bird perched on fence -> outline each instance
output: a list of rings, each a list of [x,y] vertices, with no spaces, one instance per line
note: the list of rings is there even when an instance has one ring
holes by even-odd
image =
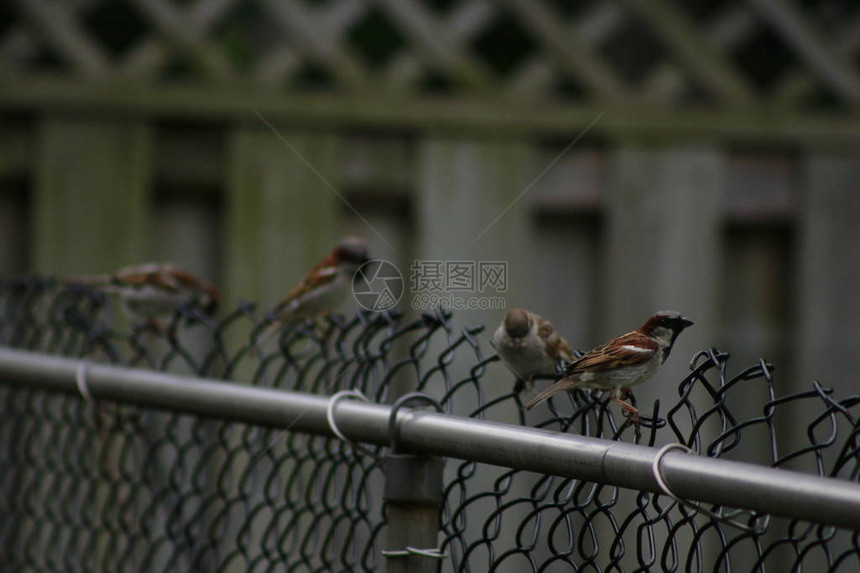
[[[590,351],[567,365],[564,376],[541,392],[523,408],[528,410],[559,392],[577,389],[598,389],[610,392],[611,400],[621,405],[635,423],[639,420],[638,409],[622,399],[633,392],[631,387],[643,383],[655,374],[668,357],[678,334],[694,323],[676,311],[660,311],[655,314],[639,329],[620,336]]]
[[[216,310],[220,297],[219,292],[209,283],[187,271],[177,268],[170,263],[149,263],[141,265],[126,267],[112,274],[69,278],[63,281],[67,284],[89,285],[118,296],[124,309],[133,320],[144,322],[159,326],[158,321],[168,317],[185,305],[190,303],[198,305],[203,312],[210,315]]]
[[[309,271],[273,310],[276,317],[275,322],[262,333],[258,340],[258,344],[264,341],[280,327],[302,320],[315,318],[332,312],[347,299],[351,291],[353,278],[358,269],[370,260],[367,247],[362,239],[351,236],[343,239],[335,246],[334,250]]]
[[[535,376],[556,376],[560,365],[573,360],[575,355],[566,341],[555,329],[552,323],[538,315],[522,308],[515,308],[508,311],[493,335],[492,342],[499,356],[505,364],[519,379],[533,385]]]

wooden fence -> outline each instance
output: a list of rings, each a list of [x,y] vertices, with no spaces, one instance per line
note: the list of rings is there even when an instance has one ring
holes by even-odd
[[[697,322],[682,338],[667,375],[636,394],[646,402],[675,387],[693,350],[713,344],[732,352],[740,365],[763,356],[775,362],[787,392],[806,387],[814,376],[843,395],[857,391],[860,362],[860,224],[860,127],[857,104],[860,99],[860,11],[834,3],[801,10],[799,4],[774,0],[681,4],[666,0],[560,3],[521,0],[432,2],[394,0],[129,2],[23,0],[7,7],[0,39],[0,271],[62,274],[103,271],[146,260],[170,260],[216,282],[229,297],[273,304],[340,236],[351,232],[368,238],[375,256],[395,262],[407,274],[413,260],[501,260],[509,262],[508,307],[526,306],[551,318],[576,347],[586,348],[635,325],[657,308],[678,308]],[[460,312],[463,322],[498,323],[500,311]]]

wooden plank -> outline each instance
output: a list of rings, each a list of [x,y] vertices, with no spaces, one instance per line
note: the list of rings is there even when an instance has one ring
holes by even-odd
[[[602,301],[597,334],[588,347],[638,327],[657,310],[678,310],[696,323],[676,341],[672,355],[654,378],[634,390],[639,409],[649,413],[657,399],[661,401],[661,417],[676,400],[678,385],[689,372],[688,363],[694,353],[713,344],[717,330],[721,235],[721,195],[724,188],[725,161],[720,151],[712,146],[656,146],[651,143],[624,142],[612,150],[609,162],[605,214],[606,225],[602,281],[598,288]],[[702,397],[693,395],[694,406],[700,411],[713,402]],[[705,562],[713,562],[713,546],[700,546]],[[705,442],[714,428],[707,425],[698,432]],[[631,499],[619,505],[619,511],[634,510]],[[688,432],[692,422],[678,418],[675,422]],[[666,538],[659,534],[656,541],[661,547]],[[626,563],[633,564],[632,555]]]
[[[720,287],[721,306],[722,312],[718,347],[731,353],[731,372],[735,373],[755,364],[762,358],[777,366],[776,374],[780,386],[778,394],[784,395],[787,370],[784,365],[790,364],[793,320],[791,311],[792,295],[791,281],[794,253],[791,240],[791,229],[787,226],[776,226],[748,228],[732,226],[726,233],[723,258],[724,272]],[[761,416],[763,406],[769,399],[767,385],[763,379],[746,384],[743,390],[728,392],[727,402],[740,421]],[[736,453],[741,459],[767,465],[773,462],[769,453],[769,436],[765,426],[747,429]]]
[[[266,307],[272,307],[318,261],[329,252],[340,237],[340,215],[344,208],[337,195],[340,178],[338,174],[339,138],[329,133],[301,132],[275,126],[280,136],[264,125],[236,126],[229,136],[229,180],[225,208],[225,288],[228,300],[240,299],[260,302]],[[321,178],[334,186],[333,191]]]
[[[576,147],[562,157],[534,188],[534,207],[538,210],[532,222],[536,239],[532,257],[537,279],[532,289],[535,311],[549,318],[575,349],[586,349],[594,338],[595,324],[598,317],[597,307],[599,283],[596,270],[601,268],[600,213],[602,183],[605,178],[606,164],[603,151]],[[541,147],[537,165],[547,165],[557,158],[564,145],[560,142],[555,145]]]
[[[680,337],[670,360],[653,380],[636,390],[636,398],[648,409],[655,399],[674,395],[677,385],[688,371],[687,362],[694,352],[712,345],[717,331],[717,301],[722,220],[720,208],[724,186],[725,160],[716,147],[659,147],[627,144],[613,150],[609,170],[605,214],[607,225],[602,328],[594,343],[637,327],[655,311],[663,309],[678,310],[697,323]]]
[[[719,287],[721,312],[717,347],[731,353],[730,372],[735,373],[755,364],[762,358],[775,365],[779,396],[788,393],[783,385],[792,363],[790,346],[794,323],[792,313],[792,286],[794,250],[791,239],[798,177],[796,162],[792,156],[753,152],[729,154],[725,204],[728,224],[724,236],[722,264],[724,269]],[[770,400],[768,385],[760,378],[727,394],[727,404],[739,421],[761,416],[763,405]],[[765,425],[745,428],[743,440],[733,452],[733,458],[767,465],[773,462],[770,453],[770,435]],[[741,563],[756,558],[751,547],[738,547],[737,556]]]
[[[52,274],[107,272],[128,264],[139,263],[148,257],[149,201],[151,174],[152,135],[149,126],[139,121],[116,121],[50,116],[41,121],[36,175],[33,192],[31,237],[30,242],[32,265],[36,271]]]
[[[860,159],[851,155],[812,152],[806,160],[802,206],[798,212],[800,227],[800,283],[798,305],[798,333],[795,354],[797,358],[797,378],[793,385],[796,390],[809,389],[812,380],[820,380],[823,386],[834,387],[839,398],[858,393],[857,373],[860,369],[860,354],[857,350],[860,327],[860,299],[855,295],[860,281],[860,228],[856,216],[860,211],[860,196],[857,192],[857,183],[860,179]]]
[[[552,321],[574,348],[585,349],[594,338],[595,324],[598,317],[599,280],[596,270],[601,268],[600,212],[602,183],[605,179],[606,164],[605,155],[601,150],[576,146],[563,155],[534,188],[534,207],[538,210],[532,222],[536,239],[532,258],[537,280],[532,289],[535,310],[544,316],[552,317]],[[556,145],[541,147],[537,165],[548,165],[557,158],[566,144],[559,141]]]
[[[214,197],[191,196],[178,193],[167,196],[160,192],[153,208],[153,230],[151,246],[153,260],[170,262],[208,281],[221,291],[222,287],[220,256],[220,213]],[[214,350],[212,333],[204,328],[193,328],[182,333],[183,356],[172,361],[169,366],[169,372],[185,375],[201,375],[194,369],[204,362],[206,356]],[[216,311],[216,316],[228,314],[232,309],[221,305]],[[186,362],[185,356],[192,356],[192,362]]]
[[[536,237],[532,265],[536,274],[528,305],[536,312],[550,319],[557,328],[575,349],[587,350],[594,342],[595,325],[599,317],[598,307],[600,283],[596,270],[601,268],[601,249],[599,217],[587,211],[577,216],[553,217],[542,215],[537,218],[534,233]]]
[[[720,287],[720,333],[716,341],[717,347],[730,352],[729,374],[733,375],[756,364],[762,358],[775,365],[776,395],[781,396],[788,393],[785,383],[791,375],[792,355],[790,346],[793,336],[792,296],[793,248],[791,228],[787,224],[749,227],[731,225],[725,234],[723,263],[724,269]],[[770,400],[768,385],[763,378],[741,383],[726,395],[726,403],[738,421],[754,419],[762,415],[764,405]],[[740,442],[730,455],[732,459],[767,465],[772,463],[770,451],[770,435],[767,425],[760,424],[744,428]],[[753,563],[757,557],[755,547],[740,545],[732,549],[733,563]],[[753,176],[748,182],[754,185],[757,179]],[[767,539],[774,542],[772,530]],[[789,570],[790,566],[786,565],[779,570]],[[783,435],[782,428],[776,433]]]
[[[485,357],[494,353],[488,342],[508,308],[525,307],[544,313],[547,318],[554,318],[553,309],[541,305],[533,288],[538,277],[534,260],[535,236],[532,224],[534,195],[529,186],[544,166],[536,162],[536,148],[524,140],[457,137],[448,137],[439,135],[420,140],[417,153],[416,236],[415,260],[423,262],[502,261],[507,263],[508,290],[500,293],[490,287],[483,292],[440,292],[466,301],[502,297],[505,309],[455,310],[452,337],[458,337],[463,327],[482,324],[487,328],[478,335]],[[466,345],[459,348],[446,368],[449,381],[440,372],[433,376],[422,390],[434,397],[443,397],[450,386],[468,378],[476,359],[470,348]],[[512,391],[516,379],[501,362],[490,364],[480,388],[485,403]],[[453,413],[463,415],[478,407],[476,392],[467,387],[459,390],[450,406]],[[517,423],[520,413],[509,404],[484,412],[492,420]],[[431,343],[427,356],[437,356],[449,346],[444,336],[436,336]],[[494,484],[489,476],[478,476],[477,487],[481,490],[491,490]],[[515,507],[510,517],[514,524],[526,518],[525,509],[519,514]],[[453,480],[456,467],[446,467],[447,478]],[[476,535],[481,525],[476,522],[469,525]],[[423,293],[408,293],[420,301]],[[411,278],[417,274],[412,270],[407,285],[413,287]]]
[[[234,126],[228,137],[228,162],[229,176],[224,213],[224,259],[223,282],[227,308],[232,307],[237,300],[256,302],[261,314],[281,300],[289,289],[332,249],[343,228],[341,220],[342,204],[336,195],[340,182],[339,172],[340,137],[324,132],[304,132],[275,124],[266,125],[260,118],[251,124]],[[258,376],[259,358],[247,355],[242,363],[235,365],[229,375],[238,380],[249,381]],[[227,347],[234,350],[249,343],[250,325],[236,324],[227,332]],[[262,384],[272,384],[268,374],[263,374]],[[236,436],[230,444],[238,445]]]
[[[857,351],[860,328],[860,299],[856,294],[860,276],[860,227],[857,223],[857,215],[860,211],[860,196],[857,192],[857,183],[860,178],[860,158],[841,152],[812,151],[805,157],[799,220],[799,278],[793,352],[795,375],[779,377],[782,395],[811,390],[813,381],[833,390],[833,399],[838,400],[857,395],[860,355]],[[782,455],[810,445],[809,427],[826,409],[822,401],[789,404],[776,415],[777,431]],[[839,415],[836,429],[828,419],[815,430],[815,439],[821,443],[835,429],[842,440],[854,429]],[[790,468],[813,472],[817,471],[815,457],[808,455],[785,466]],[[835,540],[832,549],[836,554],[848,550],[847,540]],[[814,570],[826,569],[825,555],[818,555],[820,559],[809,563]],[[832,467],[837,452],[827,452],[824,456],[825,468]]]
[[[145,118],[196,120],[256,120],[255,109],[272,120],[312,129],[326,128],[391,129],[400,131],[414,129],[446,130],[450,132],[550,137],[572,137],[606,109],[595,105],[559,104],[548,102],[525,106],[499,98],[390,98],[385,96],[361,98],[332,94],[289,94],[262,88],[258,83],[233,82],[218,89],[186,85],[141,85],[111,80],[94,84],[65,79],[3,77],[0,81],[0,110],[116,114]],[[857,147],[860,142],[860,119],[847,115],[791,112],[759,107],[730,111],[614,106],[594,128],[595,135],[627,137],[636,136],[687,139],[694,137],[704,142],[725,141],[733,143],[777,144],[796,143]]]
[[[125,121],[51,115],[40,120],[35,177],[33,184],[28,243],[32,270],[48,275],[62,276],[110,272],[127,265],[143,262],[148,258],[149,205],[151,182],[152,133],[150,127],[141,121],[129,120]],[[109,502],[112,485],[102,481],[92,492],[93,508],[106,515],[114,515]],[[96,543],[93,553],[99,560],[109,552],[106,538]],[[110,477],[120,475],[115,460],[107,460],[104,469]],[[124,331],[129,328],[119,316],[113,326]],[[114,444],[119,449],[125,437]]]
[[[460,291],[431,289],[435,294],[450,295],[464,301],[500,297],[505,308],[456,310],[457,327],[484,323],[487,328],[481,336],[487,342],[507,309],[519,306],[534,307],[536,299],[532,290],[536,277],[532,257],[534,242],[532,224],[534,189],[526,191],[543,166],[536,164],[535,149],[525,141],[510,138],[506,140],[435,136],[419,141],[417,156],[418,182],[415,211],[417,215],[415,258],[420,261],[459,262],[504,261],[507,265],[507,292],[499,292],[489,286],[483,293],[477,288]],[[503,366],[496,364],[499,386],[485,387],[487,399],[511,389],[513,378]],[[453,377],[466,377],[471,360],[461,356],[452,366]],[[436,396],[440,388],[427,389]],[[421,292],[410,292],[420,301]],[[470,404],[458,404],[466,411]],[[542,309],[551,318],[551,309]]]

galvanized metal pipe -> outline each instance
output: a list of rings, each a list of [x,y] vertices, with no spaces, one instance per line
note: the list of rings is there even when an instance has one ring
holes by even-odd
[[[650,468],[658,451],[652,448],[525,427],[406,409],[398,417],[398,442],[403,449],[654,492],[660,491]],[[790,471],[670,451],[663,459],[663,474],[671,489],[684,499],[760,511],[780,516],[860,530],[860,484]],[[96,399],[114,400],[149,406],[333,437],[326,420],[328,397],[104,365],[88,364],[85,371],[87,385]],[[52,391],[79,392],[76,381],[81,361],[0,348],[0,383]],[[352,441],[388,445],[388,406],[345,401],[337,405],[336,414],[339,429]]]

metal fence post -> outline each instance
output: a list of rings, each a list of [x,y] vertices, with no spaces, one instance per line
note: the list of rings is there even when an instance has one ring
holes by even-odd
[[[387,547],[383,552],[386,558],[386,570],[390,573],[434,573],[440,570],[441,556],[438,551],[438,534],[442,493],[443,459],[437,456],[404,454],[392,454],[383,457],[383,468],[385,476],[385,497],[387,512]]]
[[[443,460],[439,455],[399,453],[397,443],[397,417],[399,409],[405,405],[418,403],[429,404],[441,412],[442,406],[431,397],[420,393],[410,393],[401,397],[392,405],[388,427],[391,444],[390,452],[382,458],[382,466],[385,478],[384,497],[386,504],[387,532],[387,548],[381,552],[386,558],[386,572],[391,573],[435,573],[439,571],[443,555],[438,548],[438,539],[443,482]]]

